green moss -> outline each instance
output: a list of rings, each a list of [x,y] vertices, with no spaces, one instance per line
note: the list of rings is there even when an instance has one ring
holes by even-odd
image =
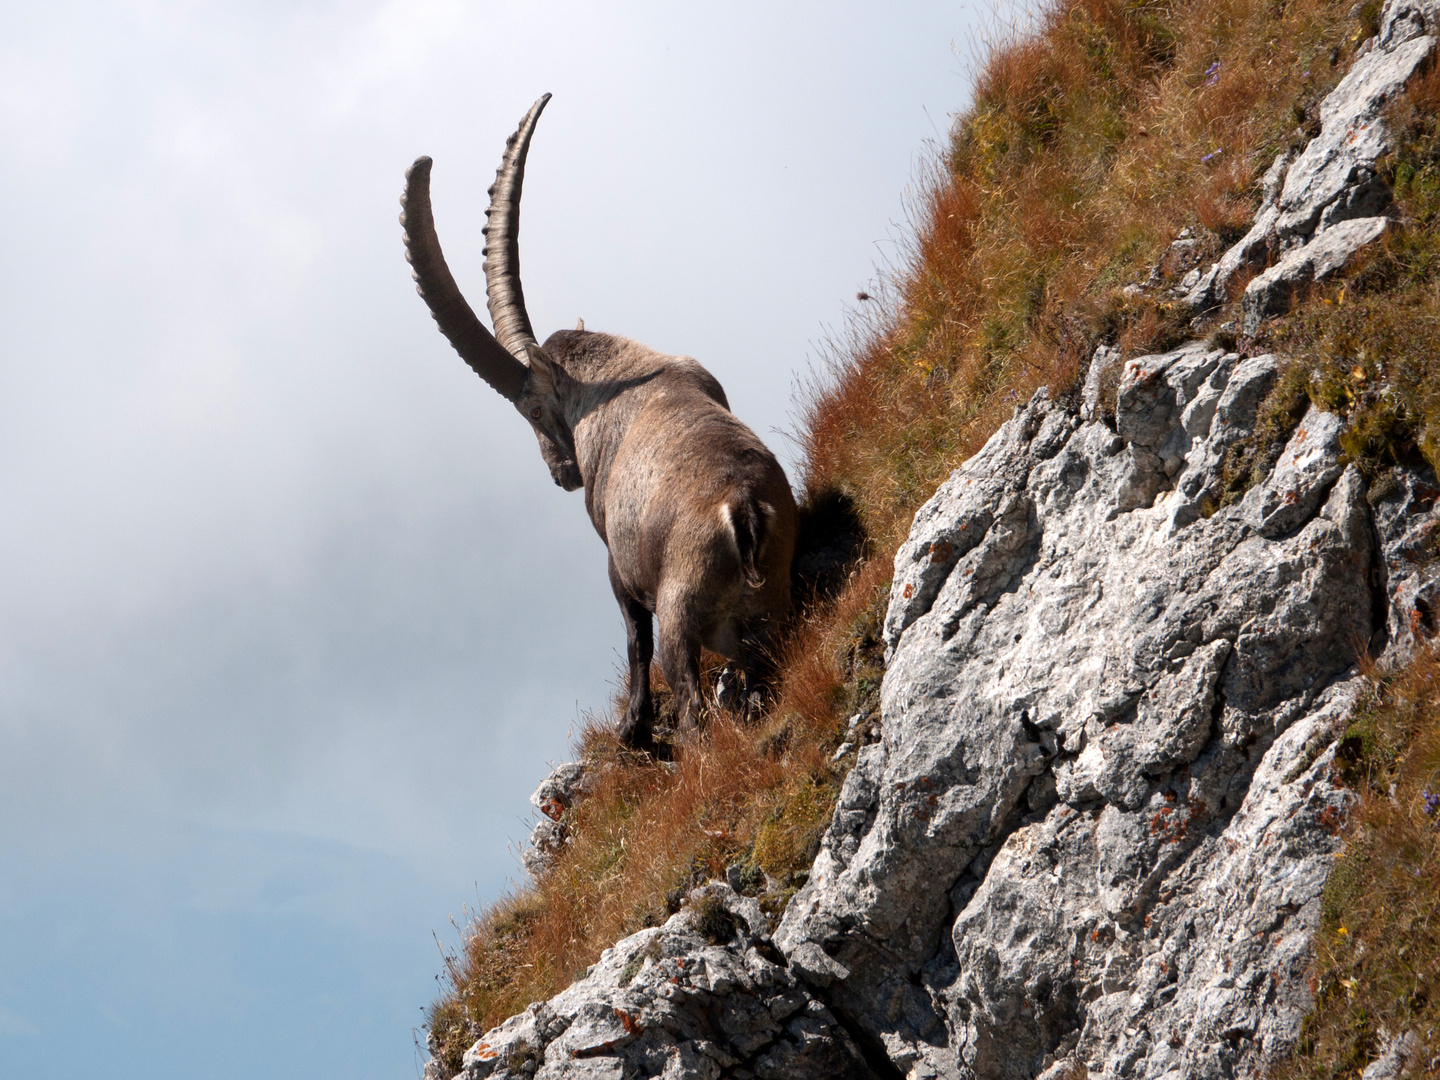
[[[622,987],[628,986],[633,979],[642,969],[644,965],[644,958],[637,956],[631,959],[623,968],[618,980],[618,985]]]
[[[1250,434],[1235,441],[1228,448],[1221,465],[1219,485],[1202,499],[1202,512],[1208,515],[1239,500],[1247,490],[1268,476],[1288,440],[1309,407],[1308,381],[1303,367],[1288,363],[1281,369],[1274,386],[1259,407],[1255,424]]]
[[[1341,775],[1349,786],[1364,789],[1374,788],[1387,783],[1401,749],[1381,714],[1369,709],[1362,709],[1352,718],[1337,748],[1336,761]]]
[[[660,959],[661,953],[659,938],[655,937],[647,944],[645,948],[637,952],[627,963],[622,970],[617,983],[622,987],[628,986],[644,967],[646,962]]]
[[[766,886],[766,877],[764,871],[747,858],[739,863],[733,884],[737,892],[749,896],[756,896],[763,892]]]
[[[1308,377],[1304,388],[1310,400],[1348,421],[1340,442],[1347,456],[1372,479],[1396,464],[1412,465],[1424,460],[1440,466],[1440,378],[1440,307],[1431,281],[1392,289],[1383,283],[1389,273],[1331,287],[1330,294],[1313,299],[1291,318],[1278,337]],[[1378,262],[1392,260],[1394,246],[1376,256]]]
[[[807,871],[819,849],[820,840],[828,823],[839,788],[838,782],[807,777],[793,786],[784,802],[761,825],[757,832],[753,860],[764,872],[781,883],[790,883],[799,875]]]

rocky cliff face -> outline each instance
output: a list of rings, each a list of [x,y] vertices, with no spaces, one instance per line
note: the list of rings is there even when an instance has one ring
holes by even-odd
[[[466,1056],[466,1077],[1063,1077],[1089,1072],[1132,1078],[1256,1075],[1292,1044],[1309,1003],[1305,972],[1323,889],[1351,797],[1334,772],[1335,745],[1360,689],[1356,653],[1401,657],[1435,627],[1440,570],[1418,558],[1440,525],[1433,474],[1399,469],[1373,488],[1341,459],[1339,418],[1313,409],[1294,430],[1270,474],[1232,505],[1218,506],[1225,459],[1253,433],[1258,407],[1277,377],[1277,357],[1233,354],[1198,343],[1126,363],[1100,349],[1078,407],[1035,396],[922,507],[896,560],[886,631],[881,742],[859,750],[809,880],[773,928],[753,902],[716,883],[665,925],[620,941],[579,983],[482,1037]],[[1202,310],[1229,276],[1267,251],[1289,270],[1254,279],[1241,311],[1257,318],[1388,227],[1374,160],[1387,146],[1379,109],[1433,50],[1436,12],[1404,0],[1386,6],[1379,37],[1326,104],[1322,133],[1295,162],[1278,162],[1254,231],[1189,288]]]
[[[1381,552],[1395,550],[1407,529],[1429,520],[1430,478],[1407,477],[1378,514],[1356,469],[1340,465],[1335,417],[1312,411],[1297,428],[1269,478],[1234,505],[1205,518],[1199,510],[1227,448],[1247,432],[1275,362],[1193,347],[1130,362],[1120,385],[1117,430],[1036,399],[927,503],[898,559],[886,632],[892,652],[883,695],[884,740],[857,763],[808,885],[793,900],[775,937],[797,972],[885,1047],[888,1059],[910,1076],[1031,1076],[1076,1064],[1122,1076],[1249,1074],[1291,1043],[1308,1005],[1304,971],[1322,889],[1350,794],[1332,778],[1333,746],[1359,686],[1352,669],[1357,650],[1385,640],[1392,591]]]

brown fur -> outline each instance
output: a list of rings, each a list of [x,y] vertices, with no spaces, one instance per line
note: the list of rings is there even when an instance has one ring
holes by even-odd
[[[664,356],[636,342],[606,334],[574,330],[555,333],[544,344],[537,389],[528,384],[517,404],[526,415],[542,410],[536,433],[557,449],[551,468],[559,484],[573,488],[572,468],[583,483],[589,516],[610,551],[610,580],[625,617],[629,642],[630,699],[621,734],[629,745],[647,745],[654,716],[648,673],[654,645],[651,616],[658,620],[660,665],[674,691],[681,726],[694,725],[700,705],[698,663],[701,646],[742,661],[748,681],[758,674],[769,638],[790,607],[789,581],[796,529],[796,508],[783,469],[763,443],[729,411],[724,392],[714,377],[692,358]]]

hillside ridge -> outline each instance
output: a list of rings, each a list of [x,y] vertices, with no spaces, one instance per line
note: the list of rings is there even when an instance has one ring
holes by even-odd
[[[753,765],[737,728],[716,727],[710,742],[791,786],[740,848],[723,826],[651,925],[621,939],[567,989],[486,1030],[432,1022],[428,1077],[916,1077],[1265,1075],[1318,1045],[1316,943],[1338,911],[1331,869],[1350,843],[1347,820],[1369,820],[1375,797],[1355,783],[1357,763],[1380,760],[1354,731],[1358,716],[1386,708],[1385,676],[1427,664],[1440,584],[1433,439],[1423,395],[1400,405],[1387,380],[1419,379],[1388,357],[1335,349],[1360,296],[1429,288],[1426,168],[1408,140],[1429,121],[1395,111],[1430,85],[1440,6],[1394,0],[1367,14],[1301,142],[1257,162],[1259,200],[1208,233],[1188,227],[1166,239],[1148,277],[1113,289],[1122,315],[1051,343],[1050,376],[907,517],[904,498],[854,486],[857,413],[837,429],[835,407],[872,368],[852,367],[816,402],[810,435],[810,495],[828,479],[850,489],[876,545],[904,517],[895,558],[863,558],[841,600],[842,655],[810,710],[783,688]],[[554,777],[528,865],[542,883],[568,872],[569,853],[598,834],[586,807],[624,808],[612,785],[628,766],[607,757],[592,734],[586,765]],[[990,127],[984,78],[975,109],[957,129],[957,182],[1014,152]],[[1371,1028],[1351,1040],[1352,1065],[1426,1068],[1418,1053],[1434,1034]],[[899,352],[908,320],[923,303],[912,283],[902,319],[856,347]],[[517,933],[493,921],[471,938],[493,965]],[[1027,384],[1022,374],[973,397],[989,411]],[[1080,3],[1050,15],[1054,29],[1095,10]],[[806,646],[832,657],[836,639],[812,628]],[[991,75],[1028,46],[1023,40],[992,59]],[[779,859],[771,826],[795,830]],[[443,1030],[470,1032],[461,1055]],[[787,823],[797,800],[813,825]],[[776,876],[802,854],[809,869]],[[1387,744],[1391,768],[1406,748]]]

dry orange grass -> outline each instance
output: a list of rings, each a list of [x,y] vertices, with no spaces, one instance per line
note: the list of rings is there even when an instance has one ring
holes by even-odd
[[[623,750],[608,723],[591,722],[583,733],[580,752],[591,768],[587,794],[566,820],[573,838],[539,879],[514,890],[467,926],[461,951],[447,959],[450,988],[430,1009],[429,1023],[450,1066],[459,1069],[459,1056],[482,1031],[565,987],[617,939],[668,918],[685,890],[743,861],[771,880],[762,901],[778,908],[794,889],[797,873],[808,866],[831,811],[844,768],[830,760],[843,732],[843,711],[877,690],[879,670],[873,661],[888,567],[872,560],[858,564],[837,600],[805,615],[785,645],[779,691],[766,719],[752,725],[716,708],[699,739],[680,745],[671,764]]]

